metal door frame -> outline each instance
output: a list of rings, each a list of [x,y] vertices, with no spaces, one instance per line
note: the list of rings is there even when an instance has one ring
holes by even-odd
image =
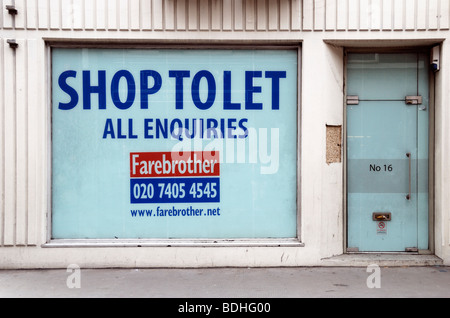
[[[419,250],[415,253],[409,252],[364,252],[354,251],[348,248],[348,230],[347,181],[347,107],[346,98],[347,100],[347,59],[348,53],[392,53],[396,54],[409,53],[421,53],[430,56],[431,46],[420,47],[390,48],[380,48],[372,47],[368,48],[356,47],[344,47],[344,65],[343,69],[344,81],[343,93],[344,97],[343,104],[343,158],[344,162],[343,169],[343,192],[344,230],[343,247],[344,253],[366,253],[389,254],[434,254],[434,215],[435,211],[434,206],[434,164],[435,157],[434,153],[435,149],[435,82],[434,74],[429,70],[428,75],[429,97],[429,109],[428,154],[428,249],[424,250]]]

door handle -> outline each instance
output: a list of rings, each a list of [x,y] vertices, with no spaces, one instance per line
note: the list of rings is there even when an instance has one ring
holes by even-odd
[[[408,161],[408,194],[406,195],[406,199],[409,200],[411,199],[411,153],[407,152],[406,155],[407,156],[409,160]]]

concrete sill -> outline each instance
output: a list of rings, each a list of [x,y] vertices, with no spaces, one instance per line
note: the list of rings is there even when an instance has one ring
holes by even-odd
[[[305,245],[297,239],[168,239],[164,240],[156,239],[117,239],[113,240],[109,239],[56,239],[44,244],[41,247],[50,248],[60,248],[65,247],[69,248],[88,247],[302,247]]]
[[[323,265],[326,266],[363,266],[365,267],[369,265],[375,264],[379,266],[438,266],[443,265],[443,260],[434,255],[427,254],[423,255],[419,254],[397,253],[351,253],[347,254],[344,254],[322,259]]]

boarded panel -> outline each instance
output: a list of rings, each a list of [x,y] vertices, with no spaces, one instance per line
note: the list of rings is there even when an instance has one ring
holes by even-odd
[[[341,162],[342,133],[341,135],[342,127],[340,126],[336,126],[326,125],[326,163],[328,164],[333,163],[337,163]]]

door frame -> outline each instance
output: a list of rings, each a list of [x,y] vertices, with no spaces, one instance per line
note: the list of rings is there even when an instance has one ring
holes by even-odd
[[[434,244],[434,218],[435,211],[434,206],[435,152],[435,75],[429,70],[428,75],[429,97],[429,117],[428,146],[429,150],[428,165],[428,249],[424,250],[418,250],[418,252],[361,252],[352,250],[348,248],[348,227],[347,184],[348,180],[347,175],[347,105],[346,101],[347,95],[347,62],[348,53],[392,53],[396,54],[407,53],[422,53],[430,56],[432,46],[415,46],[413,47],[396,48],[376,47],[344,47],[344,61],[343,68],[344,82],[343,93],[344,97],[343,104],[343,168],[343,194],[344,228],[343,232],[344,236],[344,245],[343,247],[344,253],[366,253],[389,254],[434,254],[435,247]]]

